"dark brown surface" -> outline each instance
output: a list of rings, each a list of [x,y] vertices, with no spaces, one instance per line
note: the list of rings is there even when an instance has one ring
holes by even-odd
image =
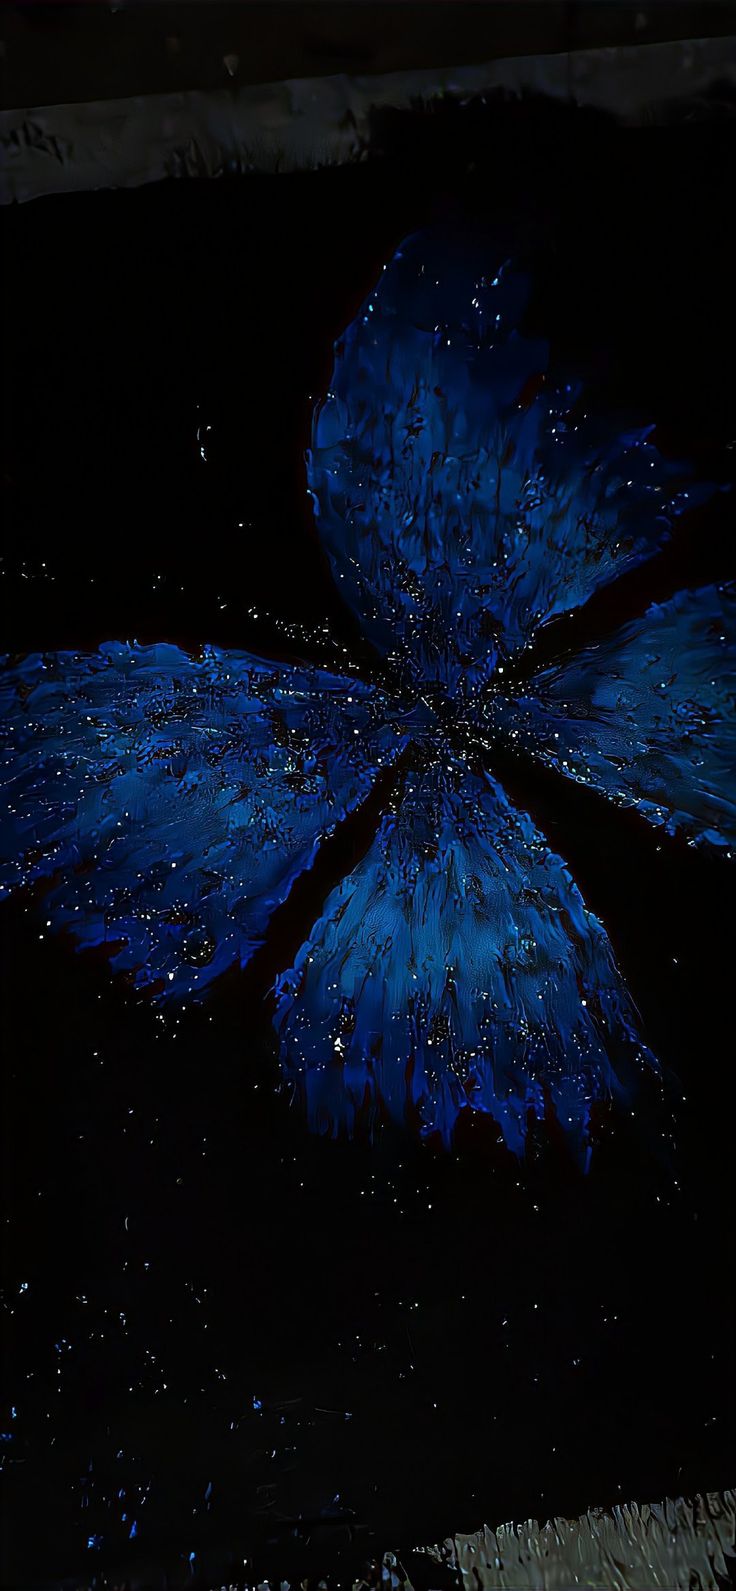
[[[9,108],[195,89],[203,90],[332,73],[372,74],[406,69],[478,62],[498,57],[695,37],[723,36],[736,29],[736,6],[729,0],[617,3],[601,0],[573,3],[556,0],[496,0],[492,3],[439,0],[418,4],[413,0],[342,0],[338,3],[308,4],[274,0],[259,4],[182,3],[176,4],[104,3],[91,4],[29,4],[0,6],[1,104]]]

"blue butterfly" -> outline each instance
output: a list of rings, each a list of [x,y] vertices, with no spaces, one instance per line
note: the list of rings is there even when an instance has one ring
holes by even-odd
[[[518,670],[540,628],[661,549],[677,516],[710,492],[658,452],[649,429],[613,435],[585,411],[581,385],[554,375],[547,345],[518,332],[529,286],[514,264],[461,236],[430,229],[402,244],[336,348],[329,391],[315,412],[306,472],[317,524],[337,585],[381,663],[370,679],[208,647],[193,656],[174,646],[104,645],[96,654],[36,654],[5,670],[1,691],[7,809],[2,832],[4,892],[43,878],[46,922],[72,931],[78,946],[107,946],[111,963],[159,1000],[197,997],[232,964],[245,965],[264,940],[273,915],[339,824],[362,805],[385,769],[395,771],[393,791],[366,856],[332,893],[294,962],[275,982],[275,1017],[284,1075],[297,1084],[313,1129],[338,1135],[389,1118],[450,1142],[461,1112],[493,1116],[510,1150],[522,1153],[530,1119],[552,1109],[582,1164],[588,1164],[591,1110],[598,1100],[627,1097],[642,1071],[654,1067],[606,934],[560,857],[487,769],[498,737],[668,831],[728,854],[736,836],[735,592],[719,585],[680,593],[583,654],[552,668]]]

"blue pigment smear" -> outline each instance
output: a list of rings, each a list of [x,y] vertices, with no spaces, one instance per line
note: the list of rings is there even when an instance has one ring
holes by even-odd
[[[702,485],[676,490],[691,471],[664,460],[649,439],[653,427],[616,435],[586,413],[581,385],[554,374],[547,342],[526,339],[516,330],[529,294],[530,281],[501,256],[494,260],[464,236],[439,230],[414,235],[403,244],[338,345],[328,395],[315,416],[307,471],[319,528],[341,590],[375,644],[426,680],[438,680],[456,696],[491,678],[498,663],[527,644],[539,625],[584,603],[596,589],[655,553],[669,537],[673,518],[712,490]]]
[[[611,637],[561,665],[538,672],[524,696],[503,702],[497,698],[487,708],[488,720],[502,726],[515,742],[570,779],[587,784],[617,803],[633,808],[669,834],[682,833],[691,843],[726,848],[736,845],[736,587],[713,587],[683,592],[650,610]]]
[[[172,646],[139,647],[110,644],[91,656],[66,653],[33,656],[5,675],[0,705],[5,733],[4,779],[8,803],[2,826],[3,890],[44,877],[50,882],[43,906],[50,927],[70,929],[79,947],[109,945],[111,965],[159,994],[192,995],[234,963],[245,964],[260,943],[272,912],[286,897],[295,878],[312,864],[320,843],[368,793],[379,770],[395,755],[401,744],[370,686],[316,669],[284,668],[245,654],[206,648],[197,660]]]
[[[555,855],[527,815],[514,809],[495,780],[473,776],[459,762],[444,762],[409,776],[396,814],[385,818],[369,854],[328,899],[323,916],[276,989],[283,1066],[304,1092],[311,1126],[335,1134],[385,1117],[450,1142],[461,1111],[474,1110],[493,1116],[509,1150],[522,1152],[530,1113],[541,1119],[549,1103],[582,1161],[586,1163],[591,1103],[624,1092],[621,1077],[652,1061],[637,1036],[634,1015],[601,923],[589,912],[561,857]]]
[[[716,588],[680,595],[576,660],[543,672],[514,700],[505,693],[506,663],[530,646],[536,630],[661,549],[678,514],[710,493],[660,456],[648,430],[622,431],[587,414],[580,385],[554,372],[547,344],[519,334],[529,284],[511,263],[462,237],[430,232],[407,240],[336,347],[330,391],[315,413],[307,473],[319,529],[342,594],[388,666],[382,686],[207,646],[196,658],[172,646],[105,645],[97,654],[39,654],[6,671],[1,693],[7,814],[2,824],[3,890],[43,880],[46,923],[70,930],[79,946],[108,945],[111,963],[160,998],[193,996],[262,943],[272,916],[337,825],[366,799],[381,772],[402,757],[402,784],[365,858],[333,893],[293,964],[277,981],[275,1018],[284,1072],[301,1093],[312,1128],[333,1135],[389,1119],[450,1142],[463,1111],[492,1116],[509,1150],[523,1152],[529,1120],[553,1111],[581,1164],[588,1165],[590,1112],[597,1101],[626,1095],[653,1058],[643,1043],[604,928],[586,907],[564,862],[491,777],[474,772],[494,733],[691,839],[722,849],[734,833],[734,600]]]

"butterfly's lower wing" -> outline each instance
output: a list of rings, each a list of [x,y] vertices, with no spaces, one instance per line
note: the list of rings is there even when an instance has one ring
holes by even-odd
[[[589,1118],[594,1103],[628,1087],[636,1071],[652,1060],[638,1038],[634,1014],[602,925],[586,907],[562,859],[553,853],[528,816],[513,808],[498,785],[488,779],[439,769],[409,778],[396,814],[386,817],[367,856],[330,896],[323,913],[292,967],[278,980],[276,1021],[284,1070],[304,1095],[311,1124],[319,1131],[338,1134],[384,1117],[450,1140],[461,1111],[481,1111],[495,1118],[510,1150],[522,1152],[530,1111],[540,1117],[550,1106],[583,1161],[587,1159]]]
[[[295,877],[311,864],[321,839],[368,794],[376,774],[397,752],[397,738],[382,720],[372,687],[316,669],[270,663],[247,654],[207,649],[195,658],[169,645],[144,647],[109,644],[96,653],[34,655],[4,674],[0,699],[3,740],[2,892],[36,880],[45,880],[44,915],[51,928],[69,928],[80,946],[109,945],[112,965],[158,993],[182,996],[198,991],[234,962],[244,963],[260,942],[273,909],[284,900]]]
[[[691,841],[726,849],[736,844],[736,587],[711,587],[679,593],[607,639],[560,666],[539,672],[521,699],[492,704],[490,719],[514,735],[514,742],[569,778],[593,787],[613,801],[638,809],[649,821]]]

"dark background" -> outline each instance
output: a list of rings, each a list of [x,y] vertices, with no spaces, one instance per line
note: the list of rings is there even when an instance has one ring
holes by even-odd
[[[736,16],[735,0],[482,0],[291,0],[115,0],[105,3],[0,3],[0,95],[5,106],[23,107],[192,90],[208,91],[292,78],[344,72],[361,75],[482,62],[497,58],[615,46],[629,47],[681,39],[724,37],[733,33]]]
[[[4,907],[6,1365],[16,1419],[6,1416],[5,1585],[106,1568],[186,1581],[190,1551],[214,1573],[352,1573],[368,1554],[498,1522],[732,1484],[732,870],[569,786],[503,757],[506,785],[532,812],[607,926],[665,1077],[629,1120],[603,1119],[592,1173],[581,1180],[554,1142],[517,1167],[486,1123],[473,1124],[450,1156],[393,1136],[370,1148],[311,1140],[279,1089],[266,991],[313,921],[328,888],[369,844],[376,808],[346,829],[279,919],[274,940],[245,975],[225,978],[203,1009],[163,1015],[111,982],[105,966],[44,935],[42,905],[20,900]],[[733,136],[723,122],[621,132],[602,119],[533,104],[382,118],[370,160],[348,169],[46,199],[4,214],[4,631],[9,651],[91,645],[112,638],[229,645],[329,659],[326,641],[285,641],[279,618],[361,650],[354,623],[341,611],[313,533],[303,466],[312,402],[329,380],[331,345],[403,234],[433,217],[472,214],[501,228],[534,263],[537,283],[527,322],[590,379],[592,402],[635,424],[656,419],[662,449],[693,456],[701,474],[725,480],[732,457]],[[584,638],[682,586],[733,573],[729,503],[721,497],[679,529],[673,548],[564,630]]]

